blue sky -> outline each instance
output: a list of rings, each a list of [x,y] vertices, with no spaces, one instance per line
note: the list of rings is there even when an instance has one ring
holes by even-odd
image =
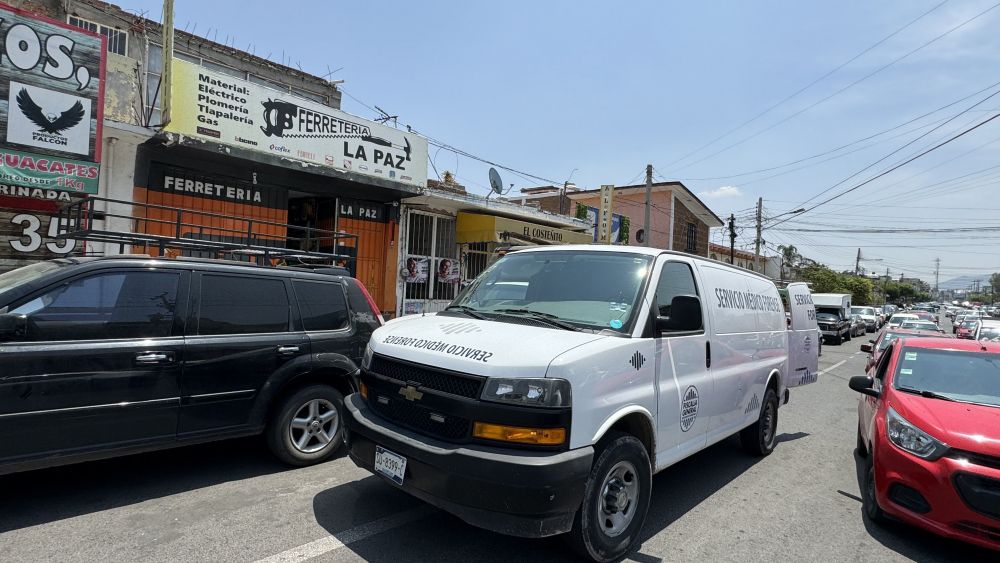
[[[309,72],[345,80],[343,110],[372,119],[377,104],[417,130],[480,157],[556,182],[570,178],[581,187],[639,182],[646,163],[653,163],[658,179],[680,179],[721,217],[735,211],[741,231],[737,246],[753,248],[752,208],[762,196],[767,217],[791,210],[922,134],[928,136],[825,194],[834,195],[1000,111],[1000,95],[949,122],[945,121],[998,89],[992,89],[891,132],[831,154],[768,172],[739,175],[813,156],[901,124],[1000,81],[1000,7],[781,124],[777,124],[996,4],[993,0],[950,0],[869,52],[748,125],[683,160],[678,160],[780,101],[940,4],[942,0],[693,2],[450,1],[398,2],[176,0],[176,25],[215,36],[279,61],[282,57]],[[1000,232],[926,233],[816,233],[786,229],[956,228],[1000,225],[1000,168],[958,178],[996,165],[1000,147],[999,119],[884,177],[763,233],[768,245],[794,244],[806,255],[838,269],[852,268],[860,245],[866,268],[933,279],[933,258],[941,257],[941,281],[964,274],[1000,271]],[[438,171],[452,170],[471,192],[486,193],[488,165],[431,146],[431,156]],[[121,0],[121,5],[159,19],[161,1]],[[544,183],[501,170],[515,190]]]

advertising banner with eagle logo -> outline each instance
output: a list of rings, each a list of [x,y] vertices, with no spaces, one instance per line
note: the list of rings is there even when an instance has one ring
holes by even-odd
[[[103,122],[105,37],[21,10],[0,5],[0,185],[91,194],[97,194],[101,148],[101,131]]]

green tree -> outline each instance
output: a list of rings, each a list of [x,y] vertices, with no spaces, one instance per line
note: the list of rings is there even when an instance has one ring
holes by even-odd
[[[588,217],[588,213],[587,206],[581,203],[577,203],[575,216],[577,219],[586,220]]]
[[[991,293],[991,298],[995,300],[998,293],[1000,295],[1000,273],[992,273],[989,279],[989,283],[992,290]]]
[[[625,245],[629,244],[630,230],[630,218],[626,216],[621,216],[620,232],[618,242]]]
[[[811,291],[815,293],[833,293],[842,292],[844,288],[841,282],[840,275],[824,266],[811,266],[800,271],[802,278],[811,284]]]
[[[781,245],[777,248],[782,258],[781,277],[784,278],[784,273],[786,265],[789,269],[789,276],[790,278],[792,268],[797,265],[801,258],[801,256],[794,245]]]
[[[852,304],[859,306],[872,304],[873,300],[873,284],[870,279],[862,277],[846,275],[841,274],[841,283],[852,296]]]

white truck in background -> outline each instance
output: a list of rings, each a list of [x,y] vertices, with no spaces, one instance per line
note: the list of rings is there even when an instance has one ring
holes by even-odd
[[[829,293],[816,293],[811,295],[816,309],[816,316],[823,338],[833,342],[838,345],[851,338],[851,294]]]

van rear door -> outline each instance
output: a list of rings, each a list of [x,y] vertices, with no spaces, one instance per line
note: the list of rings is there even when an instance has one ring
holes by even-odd
[[[788,332],[789,360],[789,374],[786,380],[786,387],[794,387],[816,382],[818,375],[818,359],[819,345],[821,337],[816,320],[816,312],[808,286],[804,283],[792,283],[787,286],[787,290],[790,313],[790,324]]]

